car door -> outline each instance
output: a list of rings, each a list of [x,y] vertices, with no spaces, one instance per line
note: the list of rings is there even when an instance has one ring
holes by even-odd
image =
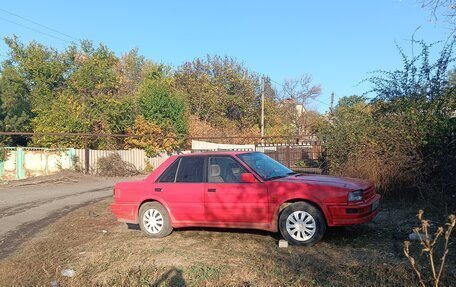
[[[234,223],[263,223],[268,222],[268,201],[267,190],[264,184],[260,182],[252,183],[245,183],[241,182],[240,177],[241,173],[249,172],[236,160],[230,156],[209,156],[207,162],[207,182],[205,186],[205,213],[207,222]]]
[[[201,222],[205,221],[204,204],[204,193],[203,193],[205,177],[205,156],[183,156],[179,158],[164,171],[155,184],[154,191],[159,192],[161,196],[166,202],[175,221],[184,222]]]

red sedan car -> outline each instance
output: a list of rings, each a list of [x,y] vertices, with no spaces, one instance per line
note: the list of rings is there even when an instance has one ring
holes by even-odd
[[[200,153],[172,156],[143,181],[117,183],[114,190],[114,201],[111,207],[119,221],[139,224],[143,232],[150,237],[163,237],[169,235],[174,228],[195,226],[208,227],[239,228],[259,229],[274,232],[280,231],[283,237],[292,244],[309,246],[319,241],[323,236],[327,226],[345,226],[363,223],[372,220],[379,211],[379,197],[372,183],[356,179],[296,173],[261,152],[218,152],[216,153]]]

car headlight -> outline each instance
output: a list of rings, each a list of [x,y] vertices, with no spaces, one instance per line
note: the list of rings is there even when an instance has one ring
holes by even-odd
[[[357,190],[355,191],[349,192],[348,197],[348,202],[352,202],[361,201],[363,198],[363,191],[361,190]]]

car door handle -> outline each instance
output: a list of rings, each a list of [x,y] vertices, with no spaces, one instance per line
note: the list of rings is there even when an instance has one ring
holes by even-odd
[[[162,190],[162,188],[155,188],[154,191],[157,192],[161,192]]]
[[[208,189],[208,192],[216,192],[216,189],[214,188],[210,189]]]

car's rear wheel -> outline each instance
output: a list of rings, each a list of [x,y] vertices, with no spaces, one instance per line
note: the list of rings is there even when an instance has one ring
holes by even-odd
[[[304,246],[311,246],[318,242],[324,235],[326,228],[326,223],[323,215],[319,209],[309,203],[303,202],[296,202],[286,207],[281,213],[279,219],[279,228],[281,233],[284,238],[293,245]]]
[[[173,229],[170,223],[168,215],[164,207],[160,203],[156,202],[147,202],[141,206],[139,213],[139,221],[141,230],[149,237],[159,238],[164,237],[170,234]]]

